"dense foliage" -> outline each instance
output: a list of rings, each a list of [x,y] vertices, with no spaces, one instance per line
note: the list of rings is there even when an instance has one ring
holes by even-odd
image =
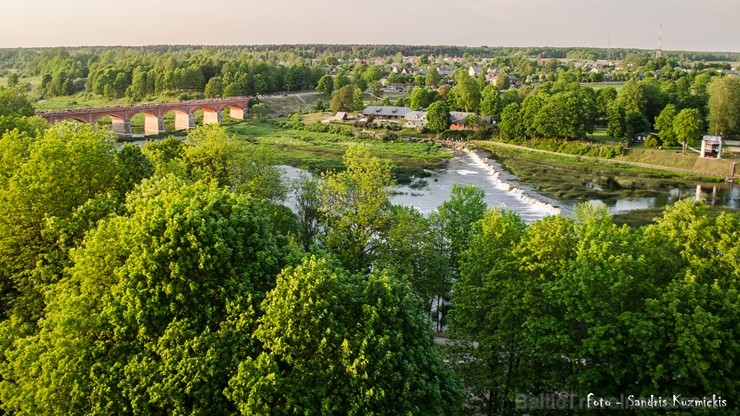
[[[219,126],[198,127],[184,140],[169,138],[139,146],[116,146],[110,134],[76,122],[47,126],[30,116],[29,105],[18,89],[1,91],[9,127],[0,135],[0,352],[0,411],[14,414],[546,414],[550,409],[523,408],[517,396],[571,395],[581,401],[589,393],[609,397],[620,394],[698,397],[718,395],[735,405],[740,388],[736,358],[740,352],[740,244],[740,218],[731,214],[709,215],[707,205],[688,200],[675,203],[655,224],[639,229],[616,226],[604,209],[580,205],[573,218],[553,215],[528,225],[515,213],[487,208],[482,188],[454,186],[450,199],[429,215],[390,204],[391,168],[364,145],[349,146],[342,170],[294,182],[295,213],[282,203],[289,187],[266,149],[231,137]],[[501,133],[547,146],[565,146],[595,123],[621,116],[624,130],[653,113],[660,122],[660,136],[686,142],[699,133],[706,110],[685,103],[705,103],[720,84],[697,75],[688,96],[668,107],[650,81],[634,82],[625,93],[591,91],[566,78],[524,91],[473,90],[478,81],[459,74],[457,87],[436,90],[441,99],[429,105],[449,122],[449,104],[501,114]],[[433,324],[441,331],[449,323],[445,347],[435,344]],[[339,74],[337,88],[360,89]],[[373,82],[376,75],[352,75],[352,81]],[[733,127],[731,117],[711,122]],[[734,95],[733,85],[717,106]],[[717,414],[737,412],[730,406]]]
[[[583,205],[577,210],[575,218],[549,217],[527,226],[515,213],[493,210],[476,226],[476,233],[461,263],[461,276],[452,293],[451,329],[461,342],[459,349],[464,358],[457,358],[459,370],[471,392],[470,406],[483,414],[510,414],[540,409],[544,415],[546,407],[529,408],[517,402],[517,395],[540,396],[574,395],[576,406],[586,407],[583,401],[590,392],[597,397],[614,397],[621,393],[642,397],[667,397],[673,407],[672,394],[694,397],[722,396],[731,404],[718,413],[733,414],[738,386],[736,358],[740,348],[740,304],[738,256],[739,217],[728,214],[709,217],[706,204],[685,200],[668,209],[656,224],[639,230],[615,226],[604,209]]]
[[[219,126],[203,126],[191,132],[186,140],[167,139],[138,146],[115,147],[111,135],[81,124],[62,122],[35,136],[13,130],[0,137],[0,200],[5,214],[0,222],[0,250],[2,305],[0,324],[0,409],[11,414],[375,414],[398,410],[406,414],[459,414],[464,398],[463,390],[435,345],[423,301],[447,292],[444,258],[434,271],[421,256],[415,265],[429,272],[420,277],[395,250],[404,248],[394,235],[379,245],[379,236],[387,231],[427,225],[425,218],[417,213],[411,224],[394,214],[382,184],[390,184],[390,170],[363,147],[351,147],[346,156],[347,171],[326,175],[324,181],[306,179],[293,187],[301,194],[300,218],[280,203],[287,186],[265,150],[227,136]],[[357,250],[349,246],[358,230],[366,238]],[[426,244],[431,228],[416,242]],[[436,256],[430,245],[423,256]],[[26,118],[19,109],[12,116]],[[341,205],[344,215],[334,213]]]

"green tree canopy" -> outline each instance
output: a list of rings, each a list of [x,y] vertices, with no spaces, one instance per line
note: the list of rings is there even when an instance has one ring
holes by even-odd
[[[624,126],[625,126],[625,134],[627,138],[631,140],[634,139],[637,134],[643,132],[647,132],[650,128],[650,124],[646,118],[642,113],[632,111],[626,114]]]
[[[431,330],[406,282],[394,280],[382,273],[366,275],[352,275],[323,259],[310,258],[294,269],[285,269],[278,278],[276,287],[263,302],[265,314],[255,335],[263,344],[263,352],[256,358],[247,360],[239,366],[238,375],[231,381],[227,394],[244,414],[335,414],[352,415],[385,414],[433,415],[454,414],[460,411],[461,391],[436,350]]]
[[[676,116],[674,120],[674,131],[677,139],[683,146],[684,155],[690,142],[697,139],[701,133],[702,129],[702,119],[698,109],[682,109]]]
[[[51,291],[46,316],[38,335],[21,339],[12,350],[6,350],[7,363],[0,365],[0,397],[6,410],[19,413],[72,414],[125,414],[158,413],[166,414],[233,413],[235,408],[222,393],[242,360],[256,352],[252,334],[261,299],[274,285],[274,278],[281,266],[281,256],[264,206],[253,198],[232,193],[213,184],[189,184],[180,179],[171,176],[147,182],[128,199],[126,215],[104,221],[75,254],[69,278]]]
[[[119,171],[114,158],[114,140],[107,132],[95,132],[90,125],[75,123],[58,123],[36,139],[6,134],[0,141],[3,157],[8,163],[0,181],[0,210],[5,214],[0,217],[0,283],[3,301],[0,310],[4,314],[14,307],[16,318],[22,322],[33,323],[40,317],[43,306],[42,294],[50,283],[55,282],[68,262],[66,253],[79,242],[86,231],[94,226],[96,221],[115,210],[115,203],[111,195],[126,194],[125,183],[117,187],[116,176]]]
[[[448,129],[450,125],[450,115],[449,108],[445,101],[435,101],[434,103],[430,104],[427,113],[427,122],[426,127],[430,129],[431,131],[439,133]]]
[[[464,71],[459,71],[456,77],[456,84],[450,91],[450,95],[455,99],[453,106],[468,112],[477,112],[480,105],[481,95],[481,88],[477,80]]]
[[[626,116],[624,108],[616,102],[609,106],[608,113],[607,134],[613,138],[620,139],[626,136],[625,126]]]
[[[709,114],[708,118],[710,133],[717,135],[721,134],[726,137],[735,138],[740,137],[740,79],[728,76],[726,77],[715,77],[708,86],[709,100],[708,104],[709,108]]]
[[[442,231],[436,223],[427,218],[415,208],[393,205],[388,228],[382,231],[380,235],[383,243],[379,251],[379,255],[374,267],[383,270],[388,270],[408,280],[413,291],[424,303],[426,312],[431,310],[432,300],[437,296],[445,296],[451,288],[452,280],[451,266],[448,256],[439,255],[448,248]]]
[[[334,90],[334,81],[331,75],[326,74],[320,78],[315,89],[328,97],[330,96]]]
[[[332,98],[330,104],[330,108],[332,112],[347,111],[351,111],[355,109],[355,100],[354,102],[355,94],[355,87],[352,85],[344,85],[344,86],[336,90],[332,94]]]
[[[425,88],[417,87],[412,90],[410,98],[410,108],[417,110],[426,108],[433,102],[436,97],[436,91]]]
[[[635,112],[645,114],[647,103],[647,98],[643,86],[635,81],[628,81],[619,92],[617,100],[620,105],[624,108],[626,113]]]
[[[322,191],[322,212],[327,226],[326,239],[327,249],[338,258],[347,270],[358,271],[367,270],[375,259],[380,242],[378,238],[380,231],[387,227],[391,204],[389,200],[390,192],[389,187],[394,184],[388,164],[370,154],[370,147],[366,145],[349,146],[344,156],[345,172],[327,172],[323,174],[324,183]]]
[[[523,123],[519,109],[519,104],[513,103],[505,107],[501,114],[501,121],[498,125],[500,135],[503,139],[512,140],[518,139],[524,137],[524,128]]]
[[[673,104],[668,104],[659,115],[659,116],[655,118],[655,122],[654,126],[662,142],[667,146],[671,146],[676,144],[676,136],[673,125],[677,113],[676,108]]]

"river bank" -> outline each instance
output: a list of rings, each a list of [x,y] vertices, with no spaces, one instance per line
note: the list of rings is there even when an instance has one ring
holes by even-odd
[[[619,163],[603,163],[593,158],[563,157],[559,154],[554,155],[549,152],[534,152],[507,146],[479,146],[479,151],[488,153],[503,169],[540,194],[559,201],[565,206],[573,206],[578,203],[589,202],[606,205],[616,222],[636,226],[648,224],[656,217],[660,216],[664,208],[680,199],[689,197],[706,200],[713,212],[729,211],[737,213],[740,209],[740,187],[720,182],[722,178],[654,169]]]
[[[687,179],[709,181],[720,181],[726,178],[740,178],[740,172],[736,172],[733,166],[736,162],[732,160],[699,158],[691,155],[682,155],[671,152],[654,149],[629,150],[627,154],[613,158],[603,158],[562,153],[494,141],[473,141],[473,145],[487,150],[506,149],[536,155],[542,155],[543,160],[553,160],[553,158],[567,160],[575,160],[579,163],[588,162],[605,165],[613,165],[621,168],[653,171],[653,173],[662,172],[668,172]]]

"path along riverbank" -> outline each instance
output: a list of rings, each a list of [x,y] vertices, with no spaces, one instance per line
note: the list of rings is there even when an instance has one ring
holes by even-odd
[[[735,161],[698,158],[693,168],[691,169],[617,159],[610,159],[587,156],[566,154],[552,151],[531,148],[519,145],[492,141],[472,141],[466,142],[443,140],[435,140],[436,143],[447,146],[454,147],[460,147],[466,145],[491,150],[496,147],[500,148],[513,149],[519,151],[543,154],[560,157],[605,164],[630,166],[659,171],[663,171],[715,178],[723,178],[732,181],[740,181],[740,173],[735,167]]]

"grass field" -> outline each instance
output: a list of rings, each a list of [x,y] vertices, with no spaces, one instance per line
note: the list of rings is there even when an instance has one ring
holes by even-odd
[[[582,86],[589,87],[593,88],[594,90],[598,90],[610,87],[614,88],[619,92],[626,83],[627,82],[610,82],[594,83],[590,83],[586,82],[588,83],[581,83]]]
[[[251,121],[225,126],[228,132],[238,138],[273,148],[277,164],[284,164],[317,172],[329,169],[341,169],[343,156],[348,146],[354,143],[364,143],[369,145],[373,154],[383,159],[390,161],[398,182],[408,182],[412,176],[426,176],[425,170],[441,168],[452,155],[439,145],[428,143],[385,142],[372,139],[361,139],[338,134],[314,132],[281,128],[266,122]]]
[[[606,134],[607,130],[606,128],[596,128],[593,134],[589,135],[588,139],[605,142],[609,142],[618,143],[619,141]]]

